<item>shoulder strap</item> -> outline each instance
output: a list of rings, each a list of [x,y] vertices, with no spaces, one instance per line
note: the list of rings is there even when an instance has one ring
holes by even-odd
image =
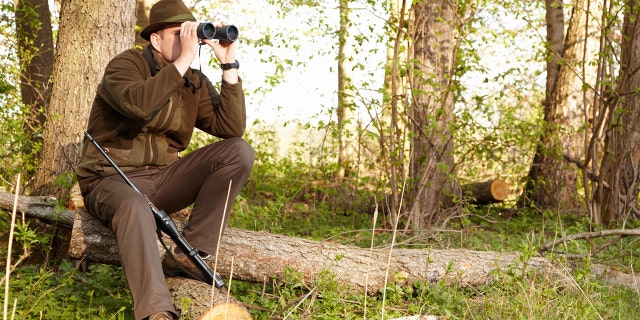
[[[152,78],[156,73],[155,61],[154,63],[153,55],[151,51],[151,45],[149,45],[143,52],[142,54],[148,64]]]

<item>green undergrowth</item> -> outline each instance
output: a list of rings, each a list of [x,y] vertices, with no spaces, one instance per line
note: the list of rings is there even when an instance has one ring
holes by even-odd
[[[257,319],[275,319],[291,317],[295,319],[383,319],[420,314],[446,316],[450,319],[629,319],[640,318],[640,289],[606,285],[590,277],[591,266],[596,263],[605,264],[632,275],[640,270],[637,258],[640,254],[638,239],[626,237],[587,257],[566,262],[562,253],[584,254],[612,239],[598,238],[588,241],[578,240],[560,243],[551,251],[543,253],[560,266],[571,265],[572,269],[562,281],[547,274],[528,273],[521,275],[509,270],[496,274],[496,282],[482,287],[461,287],[440,282],[434,283],[390,284],[387,288],[384,307],[382,293],[366,297],[362,295],[351,296],[326,277],[317,283],[304,283],[292,273],[282,283],[273,281],[265,284],[239,283],[232,289],[234,295],[251,306],[260,306],[250,310]],[[466,216],[451,223],[448,229],[397,233],[397,246],[409,248],[455,249],[459,248],[488,251],[518,251],[523,261],[540,254],[537,249],[565,235],[596,231],[586,218],[560,215],[552,212],[541,213],[525,211],[514,213],[506,205],[473,209]],[[372,214],[349,215],[331,214],[321,216],[311,214],[306,206],[280,199],[275,207],[262,208],[259,214],[241,202],[231,223],[236,227],[282,233],[289,235],[368,247],[374,237],[375,247],[383,247],[391,243],[393,230],[377,225],[374,236],[371,231]]]
[[[420,315],[434,315],[446,317],[446,319],[635,319],[640,316],[638,293],[625,288],[604,286],[584,278],[578,281],[579,288],[572,288],[552,282],[546,277],[538,275],[515,276],[509,273],[499,274],[499,280],[491,285],[472,288],[446,284],[442,282],[434,283],[417,282],[403,285],[391,284],[387,287],[383,309],[383,294],[379,293],[370,296],[358,295],[350,295],[330,279],[324,278],[314,283],[306,284],[301,281],[299,275],[291,274],[285,279],[288,284],[270,284],[264,285],[247,283],[237,284],[232,290],[233,295],[250,305],[261,307],[249,309],[256,319],[384,319],[391,319],[405,316]]]
[[[36,265],[25,265],[16,269],[12,275],[10,285],[10,305],[9,313],[15,315],[15,319],[133,319],[132,303],[123,274],[120,268],[107,265],[91,265],[86,272],[81,272],[67,260],[63,260],[55,269],[43,268]]]
[[[571,262],[572,270],[564,280],[549,275],[530,272],[521,274],[517,268],[495,274],[496,281],[487,286],[466,287],[439,282],[389,283],[384,294],[379,292],[372,295],[354,294],[339,285],[330,274],[321,274],[312,282],[305,282],[300,274],[290,270],[282,278],[265,280],[265,284],[233,280],[231,289],[232,295],[245,304],[256,319],[388,319],[417,314],[444,316],[450,319],[640,319],[640,295],[638,289],[606,285],[588,276],[593,263],[605,263],[625,272],[637,272],[636,256],[640,255],[636,239],[629,237],[621,240],[590,258]],[[15,319],[133,319],[131,301],[121,268],[105,265],[90,265],[86,271],[77,270],[70,262],[64,260],[58,266],[46,268],[35,264],[23,264],[13,271],[10,284],[9,311],[15,314]],[[563,234],[572,234],[589,231],[583,219],[530,212],[505,217],[503,208],[495,207],[482,209],[452,223],[448,229],[428,232],[398,233],[398,246],[413,248],[465,249],[521,252],[522,261],[539,254],[537,248]],[[297,203],[266,202],[274,207],[250,205],[244,196],[234,205],[234,217],[230,220],[232,227],[281,233],[290,235],[367,247],[371,242],[370,216],[367,212],[358,217],[337,213],[313,214],[314,210]],[[577,253],[585,252],[591,247],[587,242],[574,241],[559,245],[551,259],[563,266],[560,252]],[[392,231],[378,225],[374,238],[377,246],[382,247],[391,242]],[[29,238],[23,234],[30,228],[20,228],[19,239]],[[606,240],[594,239],[591,246]],[[7,225],[4,217],[0,223]]]
[[[542,246],[563,236],[599,230],[584,217],[529,210],[512,211],[510,204],[465,208],[465,214],[443,225],[427,230],[400,229],[396,234],[386,212],[379,210],[373,227],[375,207],[371,205],[377,196],[358,188],[325,184],[321,173],[311,175],[286,162],[267,167],[258,167],[234,204],[229,227],[275,233],[367,248],[373,243],[376,248],[387,249],[393,242],[397,248],[430,249],[464,249],[490,251],[518,251],[522,262],[543,254],[559,266],[571,266],[563,278],[530,272],[521,273],[519,267],[494,274],[496,281],[485,286],[467,287],[441,282],[389,283],[385,291],[369,295],[351,293],[336,282],[330,273],[318,275],[315,280],[305,282],[300,274],[290,270],[284,276],[255,283],[234,280],[230,289],[234,297],[246,304],[255,319],[391,319],[409,315],[430,315],[445,316],[449,319],[640,319],[640,289],[606,285],[593,279],[589,274],[594,264],[605,264],[628,274],[640,272],[637,261],[640,251],[637,237],[625,237],[612,242],[610,238],[597,238],[589,241],[577,240],[558,243],[552,251],[538,252]],[[71,262],[63,260],[57,265],[22,263],[12,272],[7,304],[12,319],[133,319],[132,304],[122,269],[106,265],[91,265],[83,272],[75,268]],[[56,236],[35,232],[32,227],[18,222],[13,260],[20,258],[23,246],[29,247],[32,255],[44,255]],[[562,253],[585,254],[585,258],[566,261]],[[8,230],[8,214],[0,216],[0,229]],[[0,253],[4,262],[8,246],[3,246]],[[603,247],[589,257],[588,251]],[[3,232],[3,244],[7,239],[7,232]],[[624,228],[638,227],[629,223]]]

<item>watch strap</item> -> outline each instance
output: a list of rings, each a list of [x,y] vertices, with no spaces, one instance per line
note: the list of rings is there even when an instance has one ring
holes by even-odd
[[[236,59],[235,62],[231,63],[224,63],[220,65],[222,70],[223,70],[238,69],[239,67],[240,66],[238,61]]]

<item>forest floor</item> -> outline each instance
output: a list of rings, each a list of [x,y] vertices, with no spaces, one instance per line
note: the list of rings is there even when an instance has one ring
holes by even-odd
[[[432,315],[447,319],[626,319],[640,318],[640,290],[627,287],[609,286],[589,276],[590,264],[603,263],[629,273],[638,273],[640,266],[636,261],[640,253],[637,238],[626,237],[603,249],[596,256],[567,262],[579,266],[571,274],[576,286],[568,286],[542,274],[519,274],[507,271],[496,274],[497,281],[491,285],[472,287],[443,283],[416,282],[402,285],[390,283],[385,291],[367,296],[347,293],[328,277],[310,288],[295,271],[286,275],[286,279],[272,279],[263,283],[234,281],[230,292],[247,307],[256,319],[390,319],[418,315]],[[12,273],[9,290],[10,301],[5,302],[8,312],[24,319],[132,319],[132,305],[122,270],[116,266],[93,264],[82,268],[65,258],[66,245],[70,236],[68,230],[33,221],[16,228],[17,247],[13,248],[13,261],[25,257]],[[584,217],[548,213],[516,212],[500,206],[477,208],[467,216],[453,220],[446,229],[403,232],[396,233],[395,246],[404,248],[467,249],[490,251],[517,251],[526,256],[538,255],[537,249],[545,243],[562,235],[579,233],[592,230]],[[385,215],[379,216],[375,232],[371,232],[372,215],[365,213],[342,213],[311,203],[274,199],[255,206],[241,196],[235,206],[228,226],[249,230],[258,230],[369,248],[374,235],[374,246],[383,247],[392,244],[394,232]],[[562,244],[562,252],[587,253],[592,247],[605,243],[606,238],[589,241],[575,241]],[[9,230],[8,214],[0,217],[0,230]],[[8,231],[1,236],[2,255],[6,257]]]

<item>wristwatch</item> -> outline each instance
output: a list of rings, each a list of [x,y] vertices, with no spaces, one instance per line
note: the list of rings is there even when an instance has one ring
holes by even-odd
[[[223,70],[238,69],[240,65],[238,61],[236,59],[235,62],[231,63],[224,63],[220,65],[222,69]]]

